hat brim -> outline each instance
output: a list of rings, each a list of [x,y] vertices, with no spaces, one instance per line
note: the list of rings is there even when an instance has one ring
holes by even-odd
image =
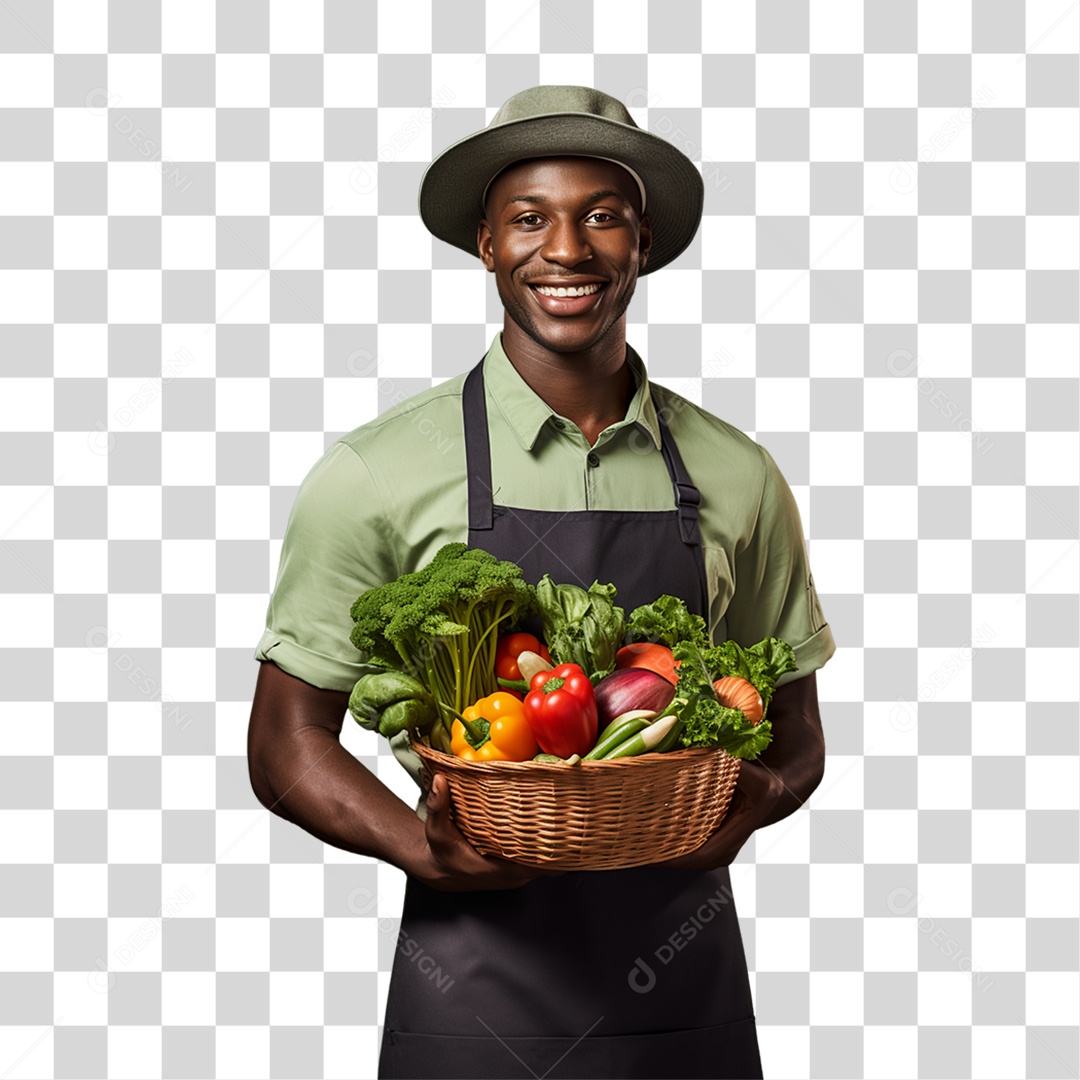
[[[538,157],[587,156],[623,161],[641,177],[647,196],[646,214],[652,226],[652,245],[643,275],[669,264],[692,242],[701,221],[705,189],[701,175],[687,156],[662,138],[640,128],[590,114],[555,113],[533,116],[486,128],[451,145],[428,166],[421,181],[418,200],[421,219],[433,235],[477,257],[477,228],[484,212],[479,200],[486,185],[498,172],[517,161]]]

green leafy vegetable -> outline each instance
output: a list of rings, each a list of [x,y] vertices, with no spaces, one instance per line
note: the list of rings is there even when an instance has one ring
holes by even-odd
[[[683,747],[721,747],[733,756],[750,760],[756,758],[772,740],[771,724],[766,719],[753,726],[740,710],[728,708],[719,703],[712,685],[708,656],[717,650],[702,650],[691,641],[677,642],[673,650],[676,660],[680,661],[676,697],[668,711],[674,711],[683,722],[680,740]]]
[[[714,680],[728,676],[736,676],[744,678],[754,685],[761,696],[765,713],[779,677],[789,671],[797,670],[793,648],[779,638],[769,637],[748,648],[742,647],[731,639],[705,653],[705,662]]]
[[[710,642],[706,622],[701,616],[690,613],[684,601],[669,594],[663,594],[654,602],[634,609],[629,617],[628,632],[629,642],[646,641],[663,644],[672,649],[679,641],[688,641],[702,649],[709,648]]]
[[[602,585],[597,581],[587,590],[572,584],[557,585],[546,573],[536,586],[535,591],[543,626],[543,635],[555,665],[569,662],[578,664],[594,680],[614,670],[616,652],[623,645],[626,627],[624,610],[615,604],[616,588],[611,584]]]
[[[385,737],[390,738],[406,729],[423,732],[440,716],[435,700],[422,684],[413,677],[399,671],[385,671],[363,675],[355,685],[348,701],[349,711],[360,726],[370,730],[376,730]]]
[[[371,664],[404,672],[416,678],[444,709],[457,713],[500,688],[493,671],[498,636],[535,611],[536,596],[517,565],[461,543],[444,544],[427,566],[362,594],[349,609],[354,623],[349,639]]]
[[[741,711],[719,707],[724,714],[735,713],[733,718],[726,716],[717,720],[715,725],[709,725],[703,720],[699,728],[698,738],[702,741],[693,745],[720,745],[734,757],[750,760],[756,759],[772,740],[771,722],[765,719],[754,725],[746,719]],[[687,735],[684,728],[684,740]]]

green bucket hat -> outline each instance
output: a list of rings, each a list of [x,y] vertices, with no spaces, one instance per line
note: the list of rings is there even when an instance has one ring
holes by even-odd
[[[426,227],[437,237],[477,257],[477,227],[484,214],[483,197],[492,179],[505,168],[519,160],[558,156],[586,156],[609,160],[624,166],[638,181],[653,234],[648,264],[641,274],[650,273],[672,261],[690,244],[700,224],[704,195],[703,179],[689,158],[668,141],[637,126],[622,101],[592,87],[547,85],[526,89],[507,99],[486,128],[452,144],[431,162],[422,178],[419,191],[419,213]]]

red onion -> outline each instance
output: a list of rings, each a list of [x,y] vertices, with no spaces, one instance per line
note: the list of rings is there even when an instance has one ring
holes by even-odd
[[[604,677],[594,688],[598,711],[598,726],[600,731],[616,717],[632,710],[650,710],[660,714],[674,698],[676,689],[668,680],[652,671],[641,668],[629,668],[616,671]]]

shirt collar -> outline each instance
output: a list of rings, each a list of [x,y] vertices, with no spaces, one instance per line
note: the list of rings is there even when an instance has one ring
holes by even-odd
[[[485,384],[524,450],[532,450],[542,428],[558,415],[537,395],[516,370],[503,349],[500,330],[494,338],[484,358],[483,370]],[[636,424],[648,433],[657,449],[661,447],[659,424],[645,365],[633,348],[627,344],[626,361],[635,377],[636,389],[624,419],[611,427],[618,428],[625,425]]]

